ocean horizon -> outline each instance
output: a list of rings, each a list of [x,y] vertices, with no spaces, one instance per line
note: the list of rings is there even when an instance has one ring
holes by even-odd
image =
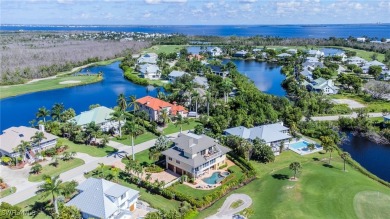
[[[295,24],[273,25],[262,24],[252,25],[77,25],[71,24],[67,25],[61,24],[46,25],[34,24],[0,24],[0,31],[100,31],[131,32],[160,33],[170,34],[177,33],[189,35],[233,36],[240,36],[244,37],[257,36],[270,36],[288,38],[327,38],[331,37],[346,38],[350,36],[355,37],[360,37],[364,36],[372,38],[390,38],[390,23],[368,23],[364,24]]]

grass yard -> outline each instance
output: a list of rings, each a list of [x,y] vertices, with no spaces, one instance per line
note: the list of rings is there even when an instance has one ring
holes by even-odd
[[[28,214],[23,215],[23,219],[52,219],[51,215],[50,217],[50,212],[53,208],[50,204],[50,196],[43,198],[42,199],[40,195],[36,195],[16,205],[20,207],[21,207],[23,212],[31,212]]]
[[[30,174],[28,180],[31,182],[37,182],[42,181],[42,177],[43,175],[56,176],[62,173],[82,165],[85,163],[82,159],[74,158],[74,159],[67,161],[65,161],[59,160],[59,165],[56,167],[49,165],[43,166],[43,168],[40,174]]]
[[[286,151],[276,158],[275,162],[268,164],[253,163],[258,172],[258,178],[249,184],[231,193],[243,193],[249,195],[253,201],[252,209],[254,210],[254,215],[250,218],[258,218],[259,214],[263,218],[365,218],[386,218],[389,213],[388,202],[383,202],[390,199],[390,189],[387,187],[365,176],[348,165],[347,172],[342,172],[343,164],[342,160],[335,152],[330,166],[326,165],[328,154],[317,153],[305,156],[301,156],[291,151]],[[300,161],[303,167],[301,173],[296,176],[300,179],[294,182],[288,180],[293,174],[288,165],[295,161]],[[229,194],[209,208],[199,213],[198,218],[203,218],[215,213],[222,205]]]
[[[177,126],[173,123],[169,123],[167,127],[164,129],[163,134],[166,135],[178,132],[180,132],[180,126]],[[196,125],[201,124],[201,123],[194,119],[189,119],[189,124],[184,124],[182,125],[182,129],[183,131],[188,130],[193,130]]]
[[[141,152],[135,154],[135,160],[139,162],[141,164],[152,164],[153,162],[153,161],[149,159],[149,150],[145,150]],[[126,159],[128,158],[122,158],[122,162],[126,164],[128,160]],[[131,157],[130,154],[129,157]]]
[[[161,52],[167,53],[178,52],[183,48],[187,46],[181,45],[156,45],[144,50],[144,52],[159,53],[163,53]]]
[[[336,48],[344,50],[354,51],[358,54],[356,55],[366,60],[367,61],[372,61],[372,59],[371,57],[375,52],[368,51],[356,49],[346,47],[332,46],[330,47],[332,48]],[[382,62],[384,59],[384,54],[377,53],[377,57],[378,61]]]
[[[157,136],[150,132],[148,132],[146,131],[145,133],[139,136],[138,136],[134,139],[134,143],[135,145],[140,144],[147,141],[157,138]],[[110,140],[117,142],[122,143],[122,144],[131,146],[132,145],[131,141],[132,140],[128,137],[122,140],[114,137]]]
[[[12,96],[15,96],[23,94],[41,91],[57,89],[88,84],[94,83],[103,80],[103,77],[93,76],[62,76],[52,79],[43,80],[27,84],[14,85],[6,86],[0,86],[0,99]],[[66,81],[79,81],[78,83],[60,84],[60,83]]]
[[[351,99],[363,104],[367,107],[364,108],[367,109],[368,112],[382,112],[382,110],[387,109],[389,112],[390,110],[390,102],[385,100],[378,100],[370,98],[370,96],[368,95],[361,95],[345,93],[346,94],[338,94],[332,95],[332,98],[337,99]]]
[[[16,192],[16,187],[11,187],[7,188],[1,191],[0,194],[0,198],[3,198]]]
[[[89,145],[81,144],[75,144],[75,143],[64,138],[60,138],[63,139],[64,145],[67,145],[69,148],[68,147],[67,151],[72,151],[89,154],[90,156],[97,157],[104,157],[116,151],[116,149],[109,146],[101,147],[102,148],[98,147]]]

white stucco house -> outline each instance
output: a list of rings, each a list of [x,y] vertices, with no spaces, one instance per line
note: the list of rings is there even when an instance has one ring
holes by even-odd
[[[158,56],[156,53],[147,53],[143,55],[137,59],[137,64],[157,64]]]
[[[27,151],[25,156],[29,161],[33,162],[35,153],[54,147],[56,145],[58,137],[49,133],[45,132],[43,125],[41,125],[40,130],[33,128],[23,126],[15,127],[11,127],[4,130],[0,137],[0,156],[19,157],[21,154],[16,149],[23,141],[30,142],[30,150]],[[31,138],[38,132],[43,132],[45,138],[39,143],[33,143]]]
[[[304,83],[309,91],[320,92],[321,92],[324,94],[337,94],[339,90],[339,87],[335,86],[333,80],[329,79],[330,80],[327,80],[323,78],[318,78],[310,82],[304,82]]]
[[[209,49],[208,48],[207,52],[209,55],[213,57],[217,56],[221,56],[223,53],[222,49],[218,47],[213,47]]]
[[[180,175],[187,175],[191,177],[195,178],[204,173],[210,170],[216,170],[220,166],[226,164],[226,154],[231,150],[226,147],[221,145],[214,139],[205,135],[198,135],[191,133],[186,133],[188,134],[180,133],[177,138],[173,140],[174,146],[162,152],[162,153],[166,158],[166,168]]]
[[[161,73],[160,69],[157,65],[153,64],[143,64],[138,67],[141,77],[144,78],[152,80],[155,80],[160,79],[161,75]]]
[[[74,206],[80,210],[83,219],[88,219],[92,218],[97,219],[116,219],[135,218],[131,216],[135,210],[139,196],[139,191],[102,179],[89,178],[78,186],[76,187],[79,193],[66,204],[66,206]]]
[[[181,77],[189,73],[187,73],[183,71],[179,71],[175,70],[171,72],[170,73],[168,76],[168,78],[170,82],[174,82],[176,79]]]

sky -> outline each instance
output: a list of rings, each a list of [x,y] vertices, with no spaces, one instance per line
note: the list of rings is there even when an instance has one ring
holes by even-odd
[[[112,25],[218,25],[239,24],[243,25],[260,24],[337,24],[362,23],[390,23],[390,0],[282,0],[278,1],[270,0],[0,0],[0,24],[39,24]]]

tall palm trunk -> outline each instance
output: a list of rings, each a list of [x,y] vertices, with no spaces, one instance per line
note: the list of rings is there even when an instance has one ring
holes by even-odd
[[[122,136],[121,127],[121,123],[119,119],[119,131],[120,139]]]
[[[55,210],[55,212],[58,216],[59,213],[57,203],[57,201],[53,192],[52,193],[53,198],[52,199]]]
[[[196,115],[198,111],[198,100],[196,98],[195,103],[195,105]]]
[[[208,100],[207,105],[207,114],[209,118],[209,104],[210,104]]]
[[[134,136],[133,135],[131,136],[132,140],[132,156],[133,162],[135,160],[134,147]]]

